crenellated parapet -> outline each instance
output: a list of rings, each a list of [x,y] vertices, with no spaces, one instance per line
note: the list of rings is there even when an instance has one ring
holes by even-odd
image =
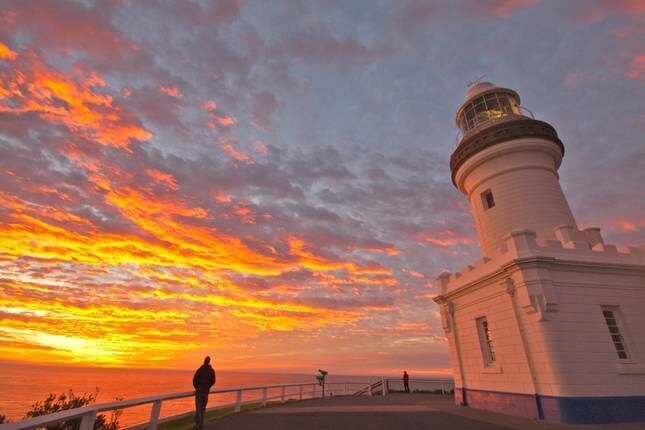
[[[539,257],[576,262],[624,265],[645,265],[645,245],[637,246],[620,246],[605,244],[598,228],[591,228],[580,230],[568,225],[562,225],[554,229],[556,240],[539,240],[535,231],[524,229],[514,230],[506,235],[504,245],[493,255],[485,256],[453,273],[444,272],[437,279],[439,295],[443,295],[486,277],[515,261],[528,258]]]

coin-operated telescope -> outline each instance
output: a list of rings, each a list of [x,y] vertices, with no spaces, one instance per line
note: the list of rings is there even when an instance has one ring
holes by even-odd
[[[324,399],[325,393],[325,379],[328,373],[328,371],[320,369],[318,370],[319,374],[320,375],[316,375],[316,378],[319,384],[322,388],[322,396]]]

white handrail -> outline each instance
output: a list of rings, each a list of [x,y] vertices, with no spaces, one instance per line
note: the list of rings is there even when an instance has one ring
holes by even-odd
[[[382,395],[387,395],[390,390],[389,383],[403,383],[403,377],[395,378],[389,377],[385,377],[367,384],[363,382],[361,389],[355,392],[354,395],[359,395],[366,394],[372,397],[374,389],[380,389]],[[425,378],[409,378],[409,383],[417,383],[425,384],[429,383],[438,384],[437,390],[441,389],[442,395],[454,388],[454,381],[451,379]]]
[[[96,404],[54,413],[0,425],[0,430],[29,430],[60,422],[81,418],[80,430],[92,430],[98,413],[108,411],[119,410],[147,404],[152,404],[150,419],[147,426],[147,430],[156,430],[159,420],[161,402],[194,396],[194,391],[187,392],[173,393],[113,402]],[[261,400],[262,406],[266,406],[268,400],[279,399],[285,401],[287,388],[300,387],[297,395],[301,399],[306,395],[316,396],[318,383],[306,382],[302,383],[274,384],[250,386],[218,388],[210,390],[209,394],[236,393],[236,401],[232,404],[222,405],[217,408],[233,407],[236,412],[240,410],[242,404],[253,403],[259,400],[242,402],[242,392],[262,390],[262,396]],[[338,382],[326,382],[326,386],[366,384],[364,381],[340,381]],[[281,388],[281,393],[276,396],[267,397],[268,390],[273,388]],[[311,387],[312,391],[305,391],[305,387]]]

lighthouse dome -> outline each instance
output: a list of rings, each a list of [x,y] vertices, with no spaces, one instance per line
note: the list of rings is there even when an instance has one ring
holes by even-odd
[[[483,82],[479,82],[469,85],[466,99],[472,98],[485,91],[492,90],[498,87],[490,82],[484,81]]]

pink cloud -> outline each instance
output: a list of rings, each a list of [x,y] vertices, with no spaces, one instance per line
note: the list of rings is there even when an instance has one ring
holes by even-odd
[[[451,13],[451,5],[454,5],[458,13],[470,16],[492,16],[504,18],[510,17],[522,9],[537,4],[539,0],[485,0],[469,1],[458,3],[454,2],[449,4],[446,2],[430,2],[422,0],[414,0],[405,4],[399,18],[399,27],[403,32],[408,31],[423,23],[442,18]]]
[[[160,91],[165,94],[171,97],[178,98],[182,98],[182,95],[179,90],[178,87],[174,86],[168,86],[160,85]]]
[[[517,11],[523,8],[534,5],[538,0],[496,0],[492,2],[491,8],[494,12],[494,15],[501,17],[508,17],[512,15]]]
[[[629,78],[634,79],[641,79],[645,78],[645,53],[641,53],[636,55],[632,57],[629,63],[629,68],[626,73]]]
[[[214,111],[217,109],[217,105],[215,101],[213,100],[207,100],[202,103],[201,108],[206,111]]]
[[[365,45],[356,40],[349,38],[342,39],[318,29],[308,29],[308,31],[298,33],[292,36],[287,45],[287,50],[290,55],[302,59],[318,63],[341,62],[345,62],[351,60],[372,60],[383,56],[391,52],[391,48],[372,48]]]
[[[65,2],[49,0],[25,0],[17,2],[12,2],[4,6],[4,10],[0,12],[0,19],[8,31],[28,34],[33,44],[50,52],[54,50],[66,53],[79,49],[96,58],[109,59],[119,58],[128,53],[138,50],[138,44],[122,34],[110,23],[111,3],[105,2],[100,2],[94,7],[78,2]]]
[[[598,0],[583,2],[581,7],[576,8],[575,13],[575,17],[580,21],[586,23],[591,23],[602,20],[612,15],[616,14],[631,18],[637,18],[645,13],[645,3],[641,0]]]
[[[267,155],[268,153],[268,149],[266,145],[262,142],[258,140],[256,141],[255,141],[253,146],[256,152],[261,155]]]

